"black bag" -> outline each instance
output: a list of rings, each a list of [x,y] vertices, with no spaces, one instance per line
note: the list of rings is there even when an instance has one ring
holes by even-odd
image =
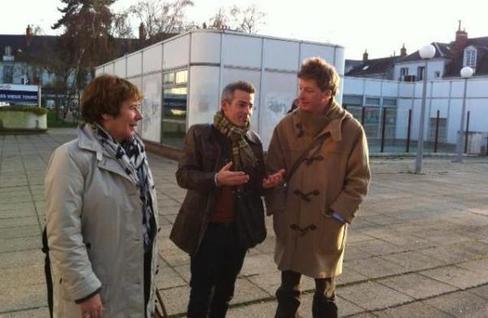
[[[42,251],[45,255],[44,267],[46,283],[47,295],[48,304],[49,312],[49,317],[53,318],[53,284],[51,272],[51,264],[49,255],[49,251],[46,226],[44,227],[42,235]]]
[[[240,245],[244,248],[251,248],[264,241],[266,237],[265,215],[263,203],[259,193],[247,191],[242,187],[238,187],[235,193],[235,200],[236,224],[238,237]]]

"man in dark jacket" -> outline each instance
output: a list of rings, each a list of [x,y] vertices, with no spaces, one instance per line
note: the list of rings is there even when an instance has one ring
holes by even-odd
[[[284,169],[265,178],[264,174],[263,150],[259,136],[249,128],[253,106],[255,89],[250,82],[239,81],[227,85],[222,92],[221,109],[215,114],[213,125],[195,125],[190,128],[185,138],[185,147],[176,176],[179,185],[188,190],[182,206],[176,219],[170,237],[175,244],[191,255],[191,290],[187,316],[191,318],[200,317],[225,317],[230,301],[233,296],[236,278],[242,267],[246,251],[253,245],[243,240],[240,234],[242,225],[237,219],[247,216],[239,214],[235,204],[236,193],[246,193],[256,203],[247,214],[256,213],[263,220],[255,231],[265,233],[263,208],[260,196],[264,188],[270,188],[281,182]]]

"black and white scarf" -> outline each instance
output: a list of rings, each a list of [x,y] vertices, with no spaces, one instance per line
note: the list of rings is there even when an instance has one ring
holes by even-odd
[[[142,218],[143,230],[144,248],[146,252],[151,248],[154,235],[154,231],[153,206],[150,191],[149,177],[146,153],[142,142],[136,135],[132,135],[129,139],[121,143],[117,142],[108,132],[103,129],[99,124],[92,126],[94,128],[96,137],[104,149],[116,159],[132,181],[138,186],[142,203]]]

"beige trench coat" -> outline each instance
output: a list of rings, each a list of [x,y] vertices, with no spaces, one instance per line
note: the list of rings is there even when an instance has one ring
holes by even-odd
[[[143,262],[144,258],[142,218],[141,211],[142,206],[137,185],[130,180],[117,161],[104,151],[98,141],[94,138],[92,130],[85,125],[78,133],[78,138],[57,148],[50,158],[45,179],[46,197],[46,214],[48,241],[52,266],[54,289],[54,317],[67,318],[80,318],[81,314],[79,306],[74,301],[83,298],[99,289],[104,308],[103,317],[138,318],[151,317],[154,309],[154,280],[157,269],[158,251],[157,242],[154,238],[151,269],[151,296],[146,309],[144,305],[144,269]],[[148,168],[152,200],[157,227],[157,200],[152,176]]]
[[[277,187],[266,196],[267,212],[273,215],[273,223],[276,236],[275,260],[280,270],[292,270],[314,278],[334,277],[341,273],[346,239],[347,224],[342,224],[330,216],[333,211],[341,215],[344,220],[351,222],[360,204],[367,192],[370,176],[367,141],[361,125],[348,113],[339,107],[336,116],[315,138],[325,134],[325,141],[317,153],[299,166],[286,187]],[[267,162],[268,174],[283,168],[288,171],[313,139],[306,140],[300,130],[301,125],[298,113],[295,111],[284,118],[275,128],[268,151]]]

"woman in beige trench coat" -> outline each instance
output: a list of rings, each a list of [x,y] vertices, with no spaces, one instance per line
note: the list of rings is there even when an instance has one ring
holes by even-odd
[[[139,109],[142,96],[134,85],[123,79],[107,75],[95,78],[85,89],[81,101],[81,112],[85,123],[79,127],[77,138],[57,148],[50,158],[45,179],[47,235],[54,283],[54,316],[63,318],[134,317],[152,317],[154,309],[155,275],[157,268],[157,201],[153,180],[142,142],[134,131],[142,116]]]

